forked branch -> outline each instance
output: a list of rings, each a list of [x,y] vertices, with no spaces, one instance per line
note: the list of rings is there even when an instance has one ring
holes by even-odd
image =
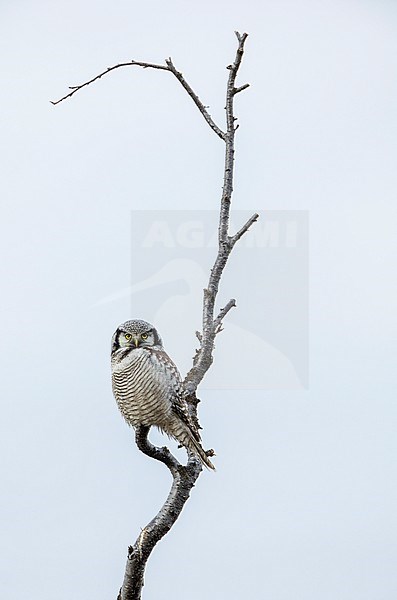
[[[163,65],[133,60],[110,67],[96,76],[80,85],[70,87],[70,92],[52,104],[56,105],[113,71],[122,67],[137,66],[165,71],[172,73],[194,102],[209,126],[225,143],[225,158],[223,182],[218,228],[218,252],[211,270],[207,286],[204,290],[203,305],[202,332],[195,332],[200,343],[192,366],[183,383],[184,391],[191,415],[199,427],[197,417],[197,406],[199,401],[196,395],[196,390],[212,363],[215,337],[222,329],[222,320],[236,304],[234,299],[230,300],[215,317],[215,305],[222,275],[231,252],[235,244],[258,218],[258,214],[254,214],[233,237],[229,235],[230,208],[233,189],[234,161],[234,142],[236,130],[234,111],[234,99],[236,95],[246,89],[249,83],[236,87],[235,82],[242,61],[247,34],[236,33],[238,44],[235,59],[227,68],[229,72],[226,91],[226,131],[219,128],[202,102],[181,73],[175,67],[171,59],[167,59]],[[148,439],[149,427],[140,426],[136,428],[136,444],[143,453],[167,466],[173,478],[172,486],[166,501],[156,516],[141,532],[134,545],[129,547],[123,585],[118,596],[118,600],[140,600],[144,579],[144,574],[146,563],[154,547],[171,528],[179,516],[202,469],[201,462],[190,452],[187,464],[183,465],[172,455],[168,448],[154,446]],[[213,456],[213,450],[208,450],[208,456]]]

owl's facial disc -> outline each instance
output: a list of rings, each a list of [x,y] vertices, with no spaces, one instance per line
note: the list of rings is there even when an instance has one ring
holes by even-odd
[[[119,343],[120,347],[132,347],[134,348],[152,346],[154,343],[153,329],[146,332],[138,333],[132,333],[121,331],[119,335]]]
[[[146,321],[140,320],[129,320],[119,326],[113,336],[112,341],[112,355],[119,350],[122,349],[129,351],[139,348],[149,348],[156,347],[162,349],[162,341],[155,327]]]

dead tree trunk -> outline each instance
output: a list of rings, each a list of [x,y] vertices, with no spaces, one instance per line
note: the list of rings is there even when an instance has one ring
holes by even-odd
[[[199,401],[196,395],[197,388],[212,364],[215,337],[221,331],[223,318],[236,304],[233,298],[216,315],[215,305],[222,275],[231,252],[235,244],[258,218],[258,214],[254,214],[235,235],[229,235],[229,219],[233,185],[234,163],[234,141],[237,128],[234,112],[234,99],[237,94],[249,87],[249,83],[236,87],[236,78],[242,61],[247,34],[236,33],[238,45],[233,63],[227,66],[229,73],[226,90],[226,127],[223,131],[213,120],[207,109],[179,71],[175,67],[170,57],[164,65],[132,60],[112,66],[81,85],[69,87],[70,92],[59,100],[51,103],[55,105],[72,96],[77,92],[116,69],[131,66],[137,66],[170,72],[174,75],[192,99],[212,130],[225,144],[224,180],[220,206],[218,233],[218,250],[203,297],[202,333],[197,332],[199,344],[192,366],[183,383],[184,391],[192,418],[197,420],[197,406]],[[140,600],[144,583],[144,574],[147,561],[154,547],[172,527],[179,516],[202,470],[200,462],[190,452],[187,465],[182,465],[171,453],[167,447],[155,447],[148,439],[149,427],[140,426],[136,430],[136,443],[139,449],[148,456],[165,464],[171,472],[173,479],[172,487],[164,504],[158,513],[142,531],[133,546],[129,547],[123,585],[119,592],[117,600]]]

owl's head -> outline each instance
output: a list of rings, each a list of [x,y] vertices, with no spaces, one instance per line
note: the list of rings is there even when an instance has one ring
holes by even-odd
[[[121,348],[132,348],[153,347],[162,348],[162,341],[156,329],[148,322],[141,320],[129,320],[118,327],[112,338],[112,354]]]

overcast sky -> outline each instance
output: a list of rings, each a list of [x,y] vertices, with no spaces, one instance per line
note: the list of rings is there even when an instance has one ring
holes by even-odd
[[[168,210],[171,236],[178,224],[190,222],[186,211],[194,211],[192,235],[211,235],[211,213],[218,205],[222,182],[223,147],[176,80],[166,73],[135,68],[116,71],[55,108],[50,102],[110,65],[131,59],[161,62],[170,55],[222,127],[226,68],[235,55],[234,29],[250,33],[238,82],[252,85],[235,99],[239,121],[233,223],[256,209],[265,220],[311,224],[289,254],[261,247],[235,249],[221,290],[219,305],[236,296],[238,305],[219,341],[212,377],[200,391],[204,446],[215,447],[217,472],[202,475],[177,525],[155,550],[148,564],[144,600],[264,600],[393,600],[397,595],[396,503],[396,179],[397,5],[391,1],[374,0],[167,2],[2,0],[0,8],[2,217],[1,336],[1,554],[0,590],[3,598],[41,600],[108,600],[116,597],[123,575],[127,548],[164,501],[171,481],[165,469],[136,450],[132,433],[119,415],[111,392],[109,357],[111,335],[119,323],[133,317],[154,319],[167,349],[184,372],[195,349],[194,331],[200,323],[199,291],[211,260],[211,243],[193,253],[185,244],[169,254],[137,242],[153,214],[164,224]],[[305,253],[310,241],[310,262]]]

